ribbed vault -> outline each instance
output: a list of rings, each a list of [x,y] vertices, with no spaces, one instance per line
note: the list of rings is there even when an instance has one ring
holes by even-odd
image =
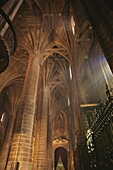
[[[49,96],[50,112],[52,115],[52,124],[53,128],[52,134],[54,139],[63,137],[68,138],[67,128],[68,124],[69,113],[68,112],[68,99],[69,95],[68,84],[70,80],[69,69],[70,64],[68,60],[67,61],[66,56],[62,56],[61,53],[61,48],[54,46],[53,50],[50,52],[52,53],[55,48],[57,52],[58,53],[54,53],[49,56],[48,57],[44,62],[43,67],[44,81],[45,87],[47,86],[49,89]],[[58,52],[59,50],[59,54]]]
[[[54,155],[56,148],[65,148],[68,163],[67,167],[71,170],[78,169],[84,169],[82,162],[85,161],[82,149],[84,145],[86,130],[85,122],[88,125],[87,117],[82,109],[91,106],[98,106],[99,100],[106,100],[105,87],[105,82],[112,86],[112,74],[97,39],[95,30],[90,23],[85,10],[83,6],[88,5],[88,2],[81,0],[24,0],[22,1],[12,0],[5,6],[3,8],[8,15],[13,11],[13,21],[18,41],[18,46],[16,51],[10,58],[8,68],[0,75],[0,138],[0,151],[2,148],[2,157],[0,157],[0,169],[22,169],[45,170],[55,169],[54,162],[59,159],[54,160]],[[105,39],[107,43],[106,49],[110,49],[108,43],[111,39],[107,35],[107,27],[103,24],[96,14],[96,10],[92,11],[93,5],[89,9],[92,16],[94,15],[94,21],[97,22],[97,30],[106,27],[106,35],[104,31],[99,35],[102,39],[100,42]],[[4,34],[4,37],[9,45],[12,46],[12,36],[8,28]],[[1,121],[2,116],[5,112],[6,122]],[[90,119],[93,113],[88,112],[89,115],[88,120]],[[89,6],[95,2],[92,0],[89,4]],[[5,142],[4,149],[1,145]],[[1,133],[7,130],[7,134]],[[106,12],[109,13],[109,11],[106,7]],[[86,118],[86,122],[83,121],[84,117]],[[99,0],[98,4],[102,4]],[[112,14],[108,14],[108,16],[112,16]],[[8,5],[11,10],[8,9]],[[107,17],[105,19],[107,22]]]

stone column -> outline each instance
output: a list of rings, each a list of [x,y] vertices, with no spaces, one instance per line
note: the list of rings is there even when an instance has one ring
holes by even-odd
[[[51,115],[52,113],[49,114],[48,123],[48,135],[47,148],[47,157],[48,161],[47,166],[47,170],[52,170],[52,165],[53,167],[52,163],[53,165],[52,160],[53,159],[52,152],[52,120]],[[49,111],[50,113],[50,110]]]
[[[32,170],[32,166],[34,145],[33,131],[34,121],[35,109],[38,83],[39,73],[39,64],[38,59],[39,61],[39,56],[37,55],[33,55],[35,56],[30,57],[26,74],[23,90],[20,105],[20,107],[18,111],[18,115],[16,125],[15,131],[14,133],[9,157],[8,162],[7,170],[14,170],[18,167],[19,170]]]
[[[48,118],[47,120],[48,112],[48,90],[49,89],[45,88],[43,94],[43,99],[42,112],[40,118],[40,123],[39,136],[40,134],[38,149],[38,155],[37,166],[37,170],[47,170],[47,126]]]
[[[15,114],[11,114],[9,118],[9,122],[8,126],[7,131],[5,142],[2,150],[2,154],[0,156],[0,168],[1,170],[5,170],[6,165],[7,163],[7,159],[10,147],[10,143],[13,130],[15,118]]]
[[[38,85],[40,86],[38,86],[39,89],[37,93],[37,106],[36,110],[35,123],[35,132],[34,130],[35,140],[34,153],[33,166],[33,170],[37,170],[38,164],[37,165],[38,161],[36,160],[38,160],[39,152],[38,153],[39,147],[40,135],[39,131],[40,127],[40,118],[41,114],[40,114],[42,111],[42,105],[43,101],[42,103],[43,97],[43,86]],[[42,85],[42,82],[41,83]]]
[[[38,149],[39,145],[38,147],[39,141],[39,130],[40,126],[39,125],[39,120],[40,119],[36,120],[35,131],[35,140],[34,153],[33,166],[33,170],[37,170],[37,165],[38,153]]]

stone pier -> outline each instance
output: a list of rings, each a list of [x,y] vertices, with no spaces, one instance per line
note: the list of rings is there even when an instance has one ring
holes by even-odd
[[[36,100],[38,83],[39,73],[39,67],[38,56],[34,56],[30,57],[26,74],[23,90],[21,100],[20,107],[17,113],[17,117],[16,126],[12,141],[10,153],[8,161],[7,170],[19,169],[20,170],[32,170],[33,157],[34,147],[34,138],[33,134],[34,120]]]

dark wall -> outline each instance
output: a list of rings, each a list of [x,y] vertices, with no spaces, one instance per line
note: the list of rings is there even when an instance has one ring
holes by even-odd
[[[6,2],[10,0],[0,0],[0,6],[1,8],[4,4],[5,5]]]

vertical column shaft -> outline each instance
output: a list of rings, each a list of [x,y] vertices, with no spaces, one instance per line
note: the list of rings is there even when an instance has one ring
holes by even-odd
[[[47,152],[46,154],[47,150],[47,121],[48,105],[48,93],[47,89],[44,90],[43,99],[42,112],[41,114],[40,127],[39,131],[40,135],[38,150],[39,155],[38,158],[37,166],[37,170],[47,170]]]
[[[3,170],[5,169],[7,163],[7,159],[10,147],[10,143],[13,130],[15,118],[15,115],[13,114],[11,114],[9,120],[9,124],[8,125],[6,137],[5,142],[3,147],[1,156],[0,157],[0,169]]]
[[[39,130],[40,128],[40,115],[41,117],[40,113],[42,112],[42,107],[43,93],[43,89],[42,91],[43,87],[42,85],[40,88],[40,84],[38,88],[39,88],[39,89],[37,93],[37,106],[35,118],[35,131],[34,132],[35,136],[35,140],[34,153],[33,166],[33,170],[37,170],[38,164],[38,160],[37,162],[39,154],[38,148],[39,149],[40,134]]]
[[[48,154],[48,159],[47,170],[52,170],[52,123],[51,114],[49,114],[48,123],[48,139],[47,143],[48,145],[47,150],[48,148],[47,153],[48,153],[47,156]]]
[[[34,56],[30,58],[27,71],[26,74],[23,90],[21,99],[21,103],[20,107],[18,111],[18,116],[15,131],[12,142],[9,159],[8,162],[7,170],[13,169],[17,167],[15,166],[19,166],[19,170],[31,170],[32,168],[34,142],[33,133],[34,120],[35,110],[36,99],[37,93],[38,81],[39,73],[39,69],[38,56]]]
[[[36,124],[35,129],[36,127],[35,132],[35,136],[36,134],[35,140],[34,153],[33,166],[33,170],[37,170],[37,165],[38,151],[39,137],[39,124],[38,120],[36,120]]]

